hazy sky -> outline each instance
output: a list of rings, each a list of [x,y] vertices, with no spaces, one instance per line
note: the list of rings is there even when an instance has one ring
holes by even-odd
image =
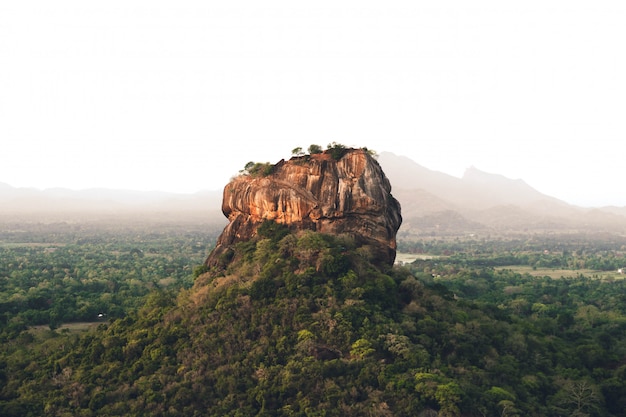
[[[522,180],[540,191],[580,206],[626,205],[626,1],[502,1],[274,1],[36,0],[0,1],[0,181],[14,186],[83,188],[98,187],[186,192],[222,188],[248,161],[273,162],[290,157],[292,148],[334,142],[407,156],[423,166],[460,177],[468,166]]]

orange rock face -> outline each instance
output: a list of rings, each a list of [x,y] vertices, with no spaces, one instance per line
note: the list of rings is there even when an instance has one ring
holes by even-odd
[[[292,158],[288,161],[281,161],[273,167],[272,173],[264,177],[241,175],[234,179],[224,188],[222,210],[229,222],[218,240],[216,247],[207,260],[207,267],[217,265],[219,256],[235,243],[254,237],[257,229],[266,219],[287,225],[294,230],[312,230],[330,234],[349,234],[362,244],[372,245],[378,251],[377,255],[383,261],[393,265],[396,248],[396,234],[402,221],[399,202],[391,195],[391,186],[376,160],[362,149],[347,149],[344,155],[336,161],[328,152]]]

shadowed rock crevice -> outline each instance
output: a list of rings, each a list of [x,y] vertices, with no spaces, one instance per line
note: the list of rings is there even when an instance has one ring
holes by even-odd
[[[258,227],[268,219],[288,226],[293,230],[311,230],[329,234],[348,234],[362,245],[370,245],[374,250],[377,259],[390,265],[394,263],[396,251],[396,234],[402,222],[400,204],[391,194],[391,185],[377,161],[364,149],[348,149],[337,161],[327,152],[318,154],[295,157],[287,161],[282,160],[274,166],[270,174],[263,176],[240,175],[227,184],[223,193],[222,211],[229,221],[205,263],[209,267],[217,266],[233,244],[249,240],[256,235]]]

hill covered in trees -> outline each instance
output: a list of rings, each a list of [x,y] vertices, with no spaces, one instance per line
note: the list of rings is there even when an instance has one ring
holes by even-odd
[[[141,307],[84,333],[25,330],[4,340],[2,347],[0,413],[4,416],[52,415],[129,416],[371,415],[408,416],[560,416],[564,415],[623,416],[626,405],[626,306],[624,280],[604,280],[582,275],[559,279],[533,277],[490,265],[504,263],[499,257],[482,255],[421,260],[404,267],[385,267],[372,263],[368,253],[351,238],[304,231],[292,233],[280,225],[266,224],[255,238],[235,245],[237,262],[223,275],[197,269],[193,288],[152,291]]]
[[[607,242],[592,242],[584,235],[502,238],[495,242],[470,238],[399,242],[399,246],[420,258],[401,267],[390,262],[400,215],[381,172],[365,151],[340,162],[350,151],[334,143],[320,164],[329,174],[329,185],[296,190],[280,176],[281,162],[244,173],[255,178],[235,181],[261,188],[244,190],[239,200],[235,190],[224,210],[230,221],[206,262],[199,258],[208,241],[187,224],[162,228],[161,233],[122,228],[109,235],[77,224],[21,225],[2,235],[0,282],[0,416],[447,416],[626,416],[626,283],[618,273],[606,274],[625,260],[626,241],[612,234]],[[368,190],[381,193],[393,204],[391,215],[386,207],[368,208]],[[100,311],[107,314],[84,332],[63,327],[70,321],[86,321]],[[323,209],[296,201],[301,194],[314,203],[317,193],[336,199]],[[561,277],[520,272],[520,268],[564,268]],[[309,164],[313,158],[298,155],[297,163]],[[381,236],[360,234],[371,230],[391,233]],[[355,173],[378,172],[381,177],[359,176]]]

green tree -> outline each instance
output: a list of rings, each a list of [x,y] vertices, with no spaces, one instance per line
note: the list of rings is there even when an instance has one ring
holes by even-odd
[[[580,416],[587,415],[595,415],[604,401],[602,395],[598,386],[587,379],[582,379],[578,380],[568,380],[564,381],[563,386],[555,396],[556,403],[560,406],[573,413],[572,415]]]
[[[374,353],[375,351],[372,346],[371,342],[366,339],[361,338],[355,341],[351,346],[350,354],[352,358],[359,359],[363,359],[368,356]]]
[[[439,417],[456,417],[460,416],[460,410],[458,406],[461,400],[462,391],[456,382],[449,382],[447,383],[438,385],[434,396],[440,407]]]
[[[331,142],[333,143],[327,145],[327,150],[335,160],[338,160],[342,158],[345,154],[347,150],[346,146],[342,144],[336,143],[338,142]]]

